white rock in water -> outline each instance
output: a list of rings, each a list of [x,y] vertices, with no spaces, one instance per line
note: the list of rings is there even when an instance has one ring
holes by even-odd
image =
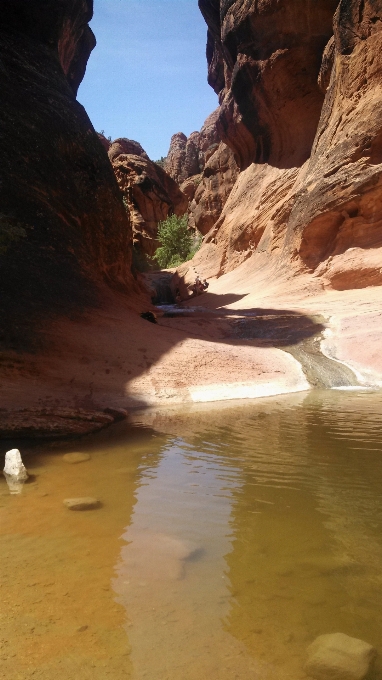
[[[318,636],[308,649],[308,660],[305,666],[305,672],[317,680],[363,680],[369,671],[371,667],[377,651],[369,644],[359,639],[350,637],[341,633],[336,633]]]
[[[28,480],[28,474],[24,465],[22,461],[20,451],[17,449],[12,449],[6,453],[5,458],[5,462],[4,473],[7,477],[11,477],[15,481],[22,482]]]

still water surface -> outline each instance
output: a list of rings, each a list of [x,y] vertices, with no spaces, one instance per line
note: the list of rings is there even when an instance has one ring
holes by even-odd
[[[33,477],[19,496],[10,495],[4,478],[0,479],[1,556],[0,677],[8,680],[120,680],[126,678],[133,680],[297,680],[306,678],[303,669],[307,647],[318,634],[341,631],[374,644],[382,655],[382,395],[366,393],[314,392],[194,410],[149,413],[135,416],[136,424],[123,424],[79,441],[24,450],[24,459]],[[63,507],[65,497],[96,496],[103,506],[94,511],[74,512]],[[90,452],[91,460],[73,466],[63,461],[63,454],[72,451]],[[382,678],[378,662],[373,677]]]

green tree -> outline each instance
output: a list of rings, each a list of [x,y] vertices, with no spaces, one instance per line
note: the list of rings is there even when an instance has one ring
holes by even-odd
[[[168,217],[158,225],[158,239],[161,245],[156,251],[153,257],[158,263],[161,268],[176,267],[188,259],[193,243],[192,235],[188,229],[188,218],[186,214],[181,217],[174,215]]]

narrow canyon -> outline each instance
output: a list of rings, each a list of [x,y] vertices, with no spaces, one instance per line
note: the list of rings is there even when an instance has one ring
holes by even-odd
[[[381,388],[382,379],[381,339],[382,319],[382,0],[198,0],[207,28],[208,81],[220,101],[201,129],[188,136],[174,131],[167,157],[161,165],[151,160],[138,141],[120,137],[112,142],[97,133],[76,95],[96,40],[89,25],[93,12],[93,0],[1,0],[0,75],[3,96],[0,117],[0,376],[0,432],[5,439],[83,434],[104,427],[134,408],[182,404],[270,396],[318,388]],[[138,261],[158,248],[158,223],[169,215],[187,213],[190,227],[204,236],[195,257],[167,274],[142,274]],[[176,309],[156,308],[157,287],[162,285],[182,299]],[[208,292],[193,298],[189,292],[196,276],[209,280]],[[158,314],[155,326],[140,316],[149,310]]]

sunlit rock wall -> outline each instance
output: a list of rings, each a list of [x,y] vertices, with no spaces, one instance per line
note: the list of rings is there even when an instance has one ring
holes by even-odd
[[[222,140],[230,148],[241,171],[220,217],[211,228],[194,262],[205,275],[214,276],[231,270],[256,253],[266,253],[275,261],[295,272],[310,271],[320,276],[325,284],[338,288],[359,287],[382,282],[379,264],[382,235],[380,217],[381,195],[380,187],[381,153],[381,75],[382,1],[376,0],[327,0],[317,3],[307,3],[303,0],[198,0],[208,26],[207,53],[209,67],[208,80],[219,96],[220,106],[217,127]]]
[[[0,268],[0,293],[1,341],[8,347],[22,347],[33,326],[44,318],[63,313],[70,313],[90,304],[96,304],[98,283],[103,281],[124,291],[131,287],[131,228],[115,178],[106,153],[84,109],[76,100],[76,92],[85,72],[87,61],[96,39],[88,25],[93,9],[91,0],[2,0],[1,7],[0,47],[0,74],[2,101],[0,116]]]
[[[220,111],[218,107],[207,119],[199,132],[193,132],[188,138],[182,133],[173,134],[164,167],[167,173],[180,184],[181,189],[187,196],[189,200],[189,226],[205,235],[220,216],[223,208],[238,175],[238,169],[232,150],[223,143],[217,125]]]

